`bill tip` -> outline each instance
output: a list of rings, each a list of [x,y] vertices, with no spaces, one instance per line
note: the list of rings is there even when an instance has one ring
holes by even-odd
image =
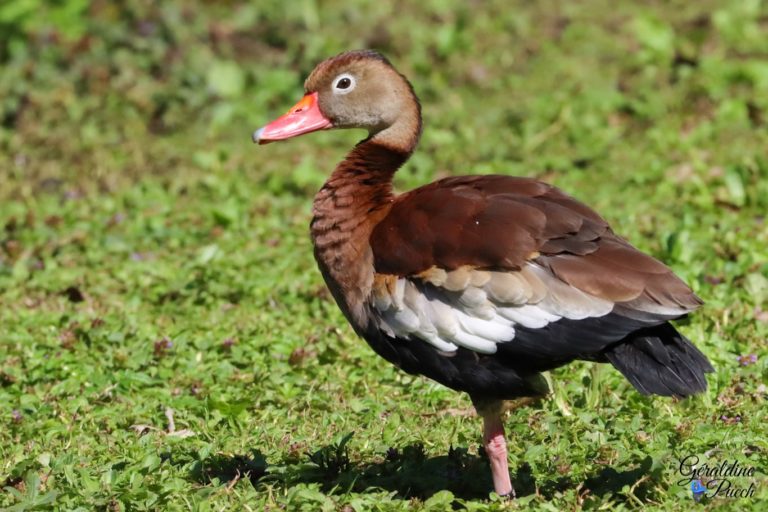
[[[263,143],[261,139],[262,134],[263,134],[264,129],[263,127],[253,132],[252,137],[253,142],[255,143],[259,143],[259,144]]]

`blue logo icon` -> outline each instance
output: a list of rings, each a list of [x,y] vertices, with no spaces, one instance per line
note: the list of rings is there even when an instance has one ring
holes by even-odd
[[[690,486],[693,498],[697,502],[701,501],[702,496],[705,496],[706,488],[702,485],[701,480],[697,479],[691,481]]]

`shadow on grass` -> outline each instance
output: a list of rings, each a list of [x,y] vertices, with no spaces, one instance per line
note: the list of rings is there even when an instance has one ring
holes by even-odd
[[[396,492],[397,497],[405,499],[416,498],[425,499],[442,490],[450,490],[457,498],[468,499],[486,499],[492,486],[487,460],[479,456],[470,454],[464,448],[452,449],[445,455],[427,457],[421,444],[412,444],[400,450],[390,449],[382,460],[347,468],[336,473],[333,466],[314,465],[298,472],[297,481],[308,483],[314,482],[319,483],[324,491],[329,491],[335,487],[342,492],[352,491],[363,492],[367,489],[373,488]]]
[[[585,486],[594,495],[602,497],[609,494],[615,494],[622,490],[622,487],[635,485],[642,477],[649,476],[649,480],[659,476],[659,471],[652,472],[652,458],[648,455],[637,468],[622,471],[618,471],[612,467],[605,467],[596,475],[590,478],[585,481]],[[638,499],[643,500],[649,487],[648,485],[638,485],[634,493]]]
[[[254,486],[266,474],[267,468],[266,457],[258,450],[252,450],[250,456],[240,455],[229,456],[219,455],[212,456],[194,464],[190,473],[191,479],[200,484],[209,485],[216,479],[223,483],[242,478],[248,478]]]
[[[348,436],[341,443],[328,445],[300,460],[290,459],[268,466],[261,452],[254,449],[249,456],[214,456],[196,464],[190,475],[196,482],[207,485],[217,478],[222,483],[238,478],[248,478],[255,487],[260,482],[287,488],[300,483],[317,483],[324,492],[335,494],[351,492],[364,492],[369,489],[381,489],[395,493],[401,499],[418,498],[424,500],[443,490],[451,491],[457,498],[468,500],[486,500],[493,488],[486,456],[470,454],[464,448],[452,449],[445,455],[427,457],[421,444],[412,444],[400,450],[392,449],[380,460],[365,464],[350,463],[346,446]],[[606,467],[583,482],[583,489],[588,489],[590,494],[602,497],[612,494],[621,495],[622,489],[635,484],[646,475],[651,476],[651,458],[647,457],[639,467],[625,470]],[[553,498],[556,493],[577,487],[579,483],[565,476],[537,482],[528,465],[524,463],[512,477],[518,498],[537,493],[545,499]],[[634,495],[642,501],[649,486],[648,481],[634,489]]]

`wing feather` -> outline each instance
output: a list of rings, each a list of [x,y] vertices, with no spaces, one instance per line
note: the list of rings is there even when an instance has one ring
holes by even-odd
[[[463,347],[482,354],[495,353],[500,343],[529,352],[551,353],[556,347],[538,347],[533,341],[537,331],[559,336],[557,351],[577,353],[581,350],[598,350],[637,329],[683,316],[702,303],[691,290],[662,263],[643,253],[613,233],[607,223],[591,209],[553,187],[532,179],[498,176],[447,178],[397,197],[385,218],[375,227],[370,239],[375,271],[389,286],[374,286],[371,303],[384,331],[393,336],[422,339],[444,353]],[[589,329],[604,329],[594,341],[586,341]]]

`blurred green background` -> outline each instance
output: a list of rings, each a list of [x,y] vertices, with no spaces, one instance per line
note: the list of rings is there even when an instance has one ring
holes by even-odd
[[[4,0],[0,5],[0,488],[0,508],[88,510],[226,509],[357,510],[535,507],[550,510],[593,508],[674,510],[690,505],[688,490],[676,484],[675,461],[690,453],[712,453],[758,466],[763,479],[768,462],[764,423],[768,302],[768,5],[758,0],[620,3],[600,0],[526,2],[435,0],[416,2],[310,1],[197,2]],[[512,505],[486,501],[491,486],[479,441],[481,428],[462,397],[424,380],[402,375],[381,361],[349,330],[316,272],[307,233],[312,196],[347,149],[365,134],[331,131],[261,148],[251,144],[250,134],[301,98],[303,78],[324,58],[356,47],[379,49],[409,78],[422,101],[426,127],[420,148],[395,180],[401,191],[447,175],[487,173],[535,176],[557,185],[601,212],[621,235],[672,266],[708,304],[681,327],[718,367],[707,396],[678,404],[637,395],[615,371],[579,363],[555,372],[556,399],[510,415],[511,463],[521,499]],[[719,500],[711,507],[749,509],[759,500]],[[164,415],[168,406],[175,411],[175,433]]]

